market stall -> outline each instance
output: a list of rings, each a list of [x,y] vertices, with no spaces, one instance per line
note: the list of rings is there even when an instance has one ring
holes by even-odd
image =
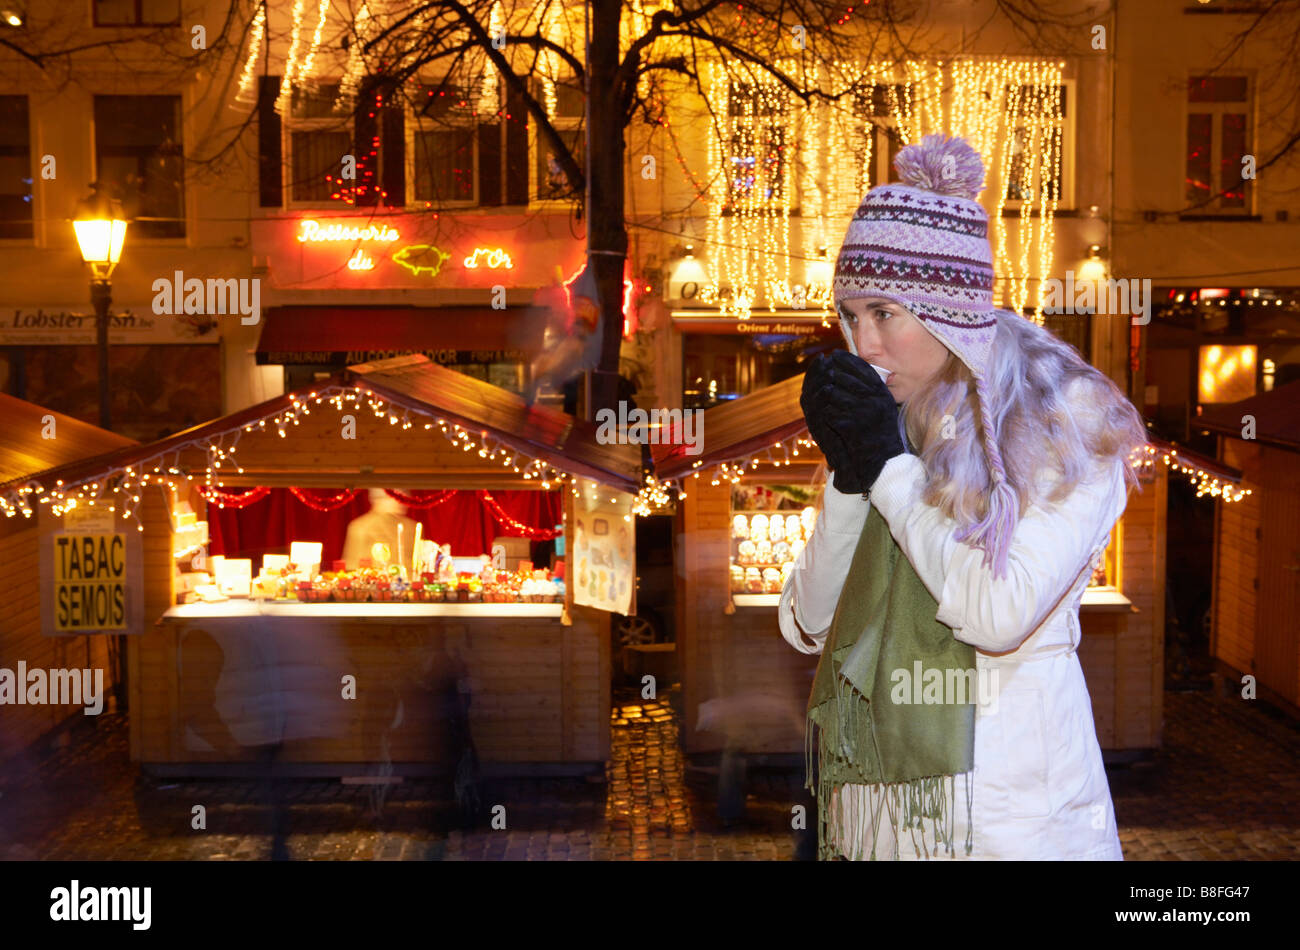
[[[633,446],[598,445],[592,427],[552,410],[526,407],[512,394],[415,356],[356,366],[311,390],[300,390],[114,458],[105,485],[151,477],[136,508],[142,528],[167,534],[167,560],[146,561],[145,573],[167,577],[174,606],[150,618],[130,644],[131,756],[157,774],[240,773],[270,753],[304,774],[454,770],[471,744],[486,772],[579,772],[603,769],[609,747],[609,614],[576,601],[566,564],[583,486],[600,485],[615,499],[636,490],[640,462]],[[369,541],[379,522],[397,529],[382,541]]]
[[[31,478],[41,470],[100,455],[135,444],[132,440],[20,399],[0,393],[0,496],[6,517],[0,518],[0,584],[7,593],[0,633],[0,668],[14,676],[14,694],[4,696],[0,737],[0,762],[16,755],[70,718],[83,715],[83,703],[58,701],[65,697],[43,694],[39,703],[27,702],[28,678],[17,679],[19,670],[100,670],[104,693],[111,694],[115,685],[112,637],[88,635],[115,631],[83,628],[66,607],[61,619],[56,613],[53,579],[41,577],[41,556],[60,536],[78,531],[78,526],[18,502]],[[104,710],[112,707],[112,695],[101,696]]]
[[[822,456],[807,433],[799,403],[802,375],[704,412],[705,453],[693,457],[672,446],[656,452],[656,477],[685,491],[677,512],[685,595],[679,599],[678,646],[687,721],[685,740],[688,753],[713,753],[728,747],[755,755],[802,761],[806,703],[818,658],[796,652],[781,638],[776,611],[786,572],[810,533],[810,507],[819,509]],[[1166,477],[1163,465],[1145,469],[1143,492],[1130,494],[1128,509],[1113,531],[1104,563],[1083,595],[1080,611],[1082,642],[1078,652],[1088,682],[1100,744],[1113,757],[1159,746],[1163,685],[1164,540]]]

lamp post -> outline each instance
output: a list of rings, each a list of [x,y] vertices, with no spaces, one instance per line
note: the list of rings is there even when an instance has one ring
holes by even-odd
[[[79,201],[73,226],[83,260],[91,266],[91,300],[97,319],[98,374],[99,380],[100,428],[111,429],[108,367],[108,329],[111,300],[111,275],[121,256],[127,225],[118,201],[100,193],[100,184],[91,182],[92,195]]]

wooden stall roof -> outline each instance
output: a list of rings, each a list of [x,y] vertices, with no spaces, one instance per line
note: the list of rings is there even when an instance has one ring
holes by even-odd
[[[419,354],[350,366],[345,375],[347,384],[360,386],[396,403],[429,409],[473,432],[486,432],[498,440],[532,456],[542,458],[560,470],[582,475],[635,494],[640,488],[641,457],[638,446],[630,444],[601,444],[597,439],[597,429],[591,423],[545,407],[527,405],[518,395],[442,366]]]
[[[593,425],[543,407],[526,407],[520,397],[417,356],[358,365],[309,387],[303,387],[226,416],[209,421],[149,444],[139,444],[108,433],[114,441],[100,446],[101,454],[75,461],[41,467],[12,481],[24,481],[35,476],[48,489],[59,479],[70,485],[87,481],[292,408],[295,403],[332,386],[361,387],[405,410],[430,413],[478,433],[486,431],[494,438],[530,456],[544,459],[558,469],[589,477],[616,488],[635,493],[640,487],[640,458],[637,445],[599,445]],[[39,412],[31,430],[39,438]],[[7,482],[0,485],[0,492],[18,486]],[[68,424],[94,429],[69,419]]]
[[[799,401],[804,376],[800,374],[756,392],[704,410],[701,429],[702,451],[697,455],[688,455],[683,444],[651,445],[657,478],[672,479],[688,475],[696,468],[705,468],[718,463],[746,457],[807,430]],[[822,460],[820,454],[812,449],[810,462]]]
[[[1243,416],[1250,415],[1255,418],[1255,440],[1295,450],[1300,450],[1300,381],[1295,381],[1239,402],[1205,407],[1195,422],[1208,429],[1236,438],[1242,438]]]
[[[0,394],[0,485],[26,480],[36,473],[129,446],[138,445],[134,440],[12,396]],[[42,436],[46,416],[53,417],[56,437],[47,439]]]
[[[1199,469],[1217,477],[1239,484],[1243,476],[1241,471],[1223,462],[1196,452],[1174,442],[1163,439],[1148,433],[1150,444],[1159,451],[1172,450],[1187,464],[1194,465]]]

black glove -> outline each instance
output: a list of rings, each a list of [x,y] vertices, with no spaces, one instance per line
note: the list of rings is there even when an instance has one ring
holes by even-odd
[[[888,459],[906,453],[898,431],[898,411],[893,396],[870,364],[845,350],[837,350],[814,361],[806,372],[801,397],[801,406],[811,435],[823,453],[834,475],[834,487],[842,493],[865,493],[871,488]]]

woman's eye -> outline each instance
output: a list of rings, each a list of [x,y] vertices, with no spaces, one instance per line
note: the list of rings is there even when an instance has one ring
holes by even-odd
[[[884,322],[882,321],[889,319],[892,315],[888,310],[881,308],[876,308],[874,311],[874,315],[878,321]]]

